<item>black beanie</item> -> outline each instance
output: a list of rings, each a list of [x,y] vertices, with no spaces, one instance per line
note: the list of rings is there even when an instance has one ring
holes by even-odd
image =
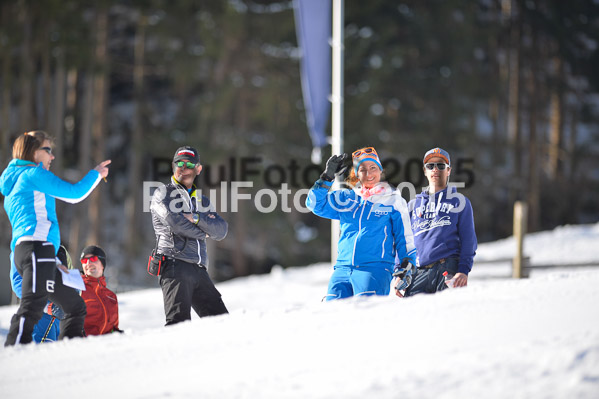
[[[97,246],[92,245],[84,248],[81,254],[80,259],[84,259],[83,258],[88,256],[89,255],[94,255],[98,256],[104,268],[106,267],[106,256],[105,251],[101,248]]]

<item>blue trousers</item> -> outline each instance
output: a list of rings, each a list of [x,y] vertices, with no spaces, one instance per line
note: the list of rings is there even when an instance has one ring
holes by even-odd
[[[381,267],[349,266],[335,266],[334,271],[329,282],[326,300],[342,299],[353,296],[372,295],[389,295],[392,276],[392,272],[388,269]]]

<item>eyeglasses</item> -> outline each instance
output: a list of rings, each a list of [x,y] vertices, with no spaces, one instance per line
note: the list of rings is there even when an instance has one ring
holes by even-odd
[[[50,147],[41,147],[40,150],[44,150],[45,151],[50,155],[52,155],[52,148]]]
[[[91,261],[92,262],[97,262],[100,257],[95,255],[86,258],[82,258],[81,261],[82,264],[86,264]]]
[[[366,147],[361,149],[360,149],[353,152],[352,155],[353,158],[357,158],[363,155],[367,154],[371,154],[371,153],[378,157],[378,155],[374,147]]]
[[[185,167],[188,169],[192,169],[196,167],[196,164],[191,162],[180,161],[175,163],[177,167],[181,168]]]
[[[438,170],[445,170],[447,166],[448,167],[450,166],[445,163],[427,163],[424,165],[426,169],[430,170],[434,170],[435,166]]]

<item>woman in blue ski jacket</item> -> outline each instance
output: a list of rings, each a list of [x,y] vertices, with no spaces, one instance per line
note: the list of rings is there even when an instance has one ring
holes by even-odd
[[[18,273],[22,277],[21,286],[21,304],[12,319],[5,346],[30,343],[34,327],[41,318],[48,299],[60,307],[64,312],[59,339],[83,336],[83,325],[86,312],[85,304],[75,289],[63,285],[61,275],[57,268],[56,257],[60,244],[60,235],[55,206],[55,198],[72,203],[80,202],[88,196],[103,177],[107,176],[109,160],[103,162],[90,171],[77,183],[73,184],[63,181],[48,170],[53,160],[51,137],[45,131],[32,131],[20,136],[15,140],[12,151],[13,159],[0,177],[0,191],[5,197],[4,206],[12,227],[11,249],[14,255],[14,264]],[[66,267],[59,265],[66,272]]]
[[[340,220],[340,234],[337,259],[329,284],[326,299],[330,300],[362,295],[388,295],[397,256],[400,261],[407,260],[415,265],[416,253],[412,232],[410,228],[407,204],[398,191],[394,190],[388,183],[381,181],[382,167],[377,152],[372,146],[353,151],[352,157],[353,165],[348,181],[351,189],[342,189],[329,192],[335,176],[342,173],[345,169],[346,154],[332,156],[327,162],[325,171],[309,192],[306,203],[308,208],[316,215],[324,218]]]

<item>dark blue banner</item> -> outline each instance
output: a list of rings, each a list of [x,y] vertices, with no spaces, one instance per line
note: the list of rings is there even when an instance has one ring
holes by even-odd
[[[309,133],[314,147],[322,147],[328,144],[325,130],[330,114],[331,105],[329,99],[331,92],[331,48],[329,43],[331,36],[331,0],[296,0],[294,4],[297,38],[302,54],[300,65],[303,96]]]

